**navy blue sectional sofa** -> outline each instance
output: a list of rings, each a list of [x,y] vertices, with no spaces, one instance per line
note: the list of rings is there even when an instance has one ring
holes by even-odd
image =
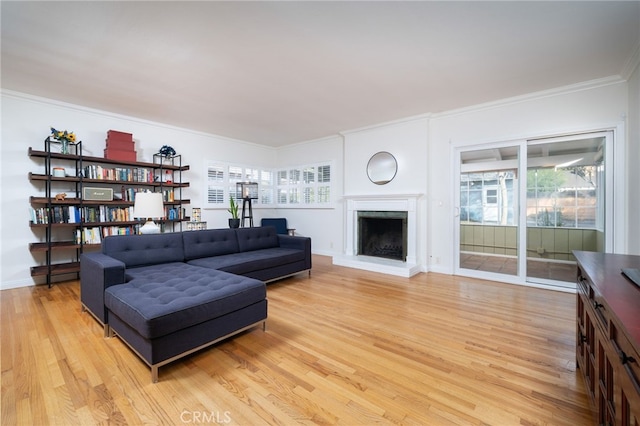
[[[226,338],[258,325],[266,326],[267,310],[266,283],[271,281],[311,270],[311,243],[310,238],[277,234],[275,227],[265,227],[206,230],[149,235],[111,236],[104,239],[101,252],[85,253],[81,255],[81,300],[83,308],[87,310],[105,326],[105,336],[110,337],[115,333],[139,355],[151,368],[152,381],[157,382],[159,367]]]

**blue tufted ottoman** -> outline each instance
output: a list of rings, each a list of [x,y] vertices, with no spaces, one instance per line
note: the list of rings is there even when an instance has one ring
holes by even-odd
[[[105,324],[109,337],[115,333],[128,345],[151,367],[152,381],[157,383],[159,367],[261,323],[265,328],[267,315],[266,285],[258,280],[217,270],[198,267],[180,262],[173,262],[164,264],[126,269],[127,283],[108,287],[105,291],[105,304],[109,321]]]

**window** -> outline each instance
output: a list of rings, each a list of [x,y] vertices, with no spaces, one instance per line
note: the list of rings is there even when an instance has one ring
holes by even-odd
[[[206,195],[207,193],[206,205],[225,204],[224,193],[225,182],[225,170],[223,166],[211,165],[207,170],[207,188]]]
[[[274,203],[274,192],[273,183],[274,175],[272,171],[264,170],[260,170],[258,173],[260,178],[255,180],[259,183],[259,203],[265,205],[269,205]]]
[[[207,166],[206,173],[207,177],[206,198],[205,203],[206,207],[227,207],[230,195],[239,200],[242,196],[236,192],[236,183],[245,181],[258,182],[259,198],[254,201],[254,205],[288,207],[310,207],[322,205],[327,205],[331,203],[331,164],[324,163],[284,169],[274,170],[238,165],[211,162]]]
[[[515,225],[515,207],[514,192],[515,174],[514,170],[501,170],[470,173],[462,173],[460,184],[461,222],[485,224]]]
[[[601,180],[601,167],[596,165],[560,168],[530,168],[527,173],[527,226],[536,227],[562,227],[596,229],[600,221],[598,209],[598,184]]]
[[[241,194],[237,193],[236,183],[245,181],[258,182],[260,191],[258,200],[253,201],[254,205],[268,205],[273,204],[273,171],[251,167],[212,162],[207,165],[206,173],[207,177],[207,182],[205,207],[227,207],[229,202],[229,197],[232,196],[236,199],[241,199]]]
[[[331,164],[322,163],[320,164],[314,164],[277,171],[277,204],[281,207],[291,206],[300,207],[309,207],[327,205],[331,203]]]

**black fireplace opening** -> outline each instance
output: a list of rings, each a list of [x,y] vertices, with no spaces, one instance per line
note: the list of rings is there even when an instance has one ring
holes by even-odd
[[[372,256],[397,260],[406,261],[407,249],[407,212],[397,211],[357,211],[358,222],[358,255]]]

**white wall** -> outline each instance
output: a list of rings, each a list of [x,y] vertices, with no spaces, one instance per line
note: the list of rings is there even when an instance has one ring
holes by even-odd
[[[437,115],[432,120],[429,146],[428,187],[430,209],[429,216],[428,236],[430,243],[430,270],[451,273],[454,267],[453,208],[452,144],[467,145],[515,140],[591,130],[620,125],[627,113],[627,86],[625,82],[607,80],[596,84],[575,86],[556,93],[549,92],[497,103]],[[619,149],[625,145],[625,134],[619,136],[617,143]],[[625,184],[637,187],[637,181],[633,182],[629,179]],[[626,153],[619,150],[618,154],[625,158]],[[440,264],[435,263],[435,258],[440,259]]]
[[[28,249],[29,243],[37,240],[38,232],[29,228],[28,221],[29,197],[42,189],[41,185],[31,183],[27,176],[29,172],[43,173],[42,162],[30,159],[27,154],[29,146],[39,150],[44,150],[43,140],[50,134],[50,127],[74,131],[83,144],[85,154],[101,157],[105,146],[106,133],[110,129],[133,133],[138,160],[151,162],[153,154],[163,145],[171,145],[183,158],[183,164],[190,165],[190,170],[184,174],[184,179],[189,181],[191,186],[184,190],[183,197],[191,200],[191,205],[185,206],[188,216],[192,208],[204,205],[205,160],[215,160],[272,166],[275,162],[276,153],[274,149],[254,144],[201,133],[57,102],[4,91],[1,98],[2,111],[1,178],[2,189],[0,227],[1,236],[0,257],[1,261],[0,282],[3,289],[43,282],[39,278],[35,280],[30,276],[30,268],[39,262],[40,257],[32,255]],[[202,215],[209,228],[227,227],[228,214],[225,209],[203,210]]]

